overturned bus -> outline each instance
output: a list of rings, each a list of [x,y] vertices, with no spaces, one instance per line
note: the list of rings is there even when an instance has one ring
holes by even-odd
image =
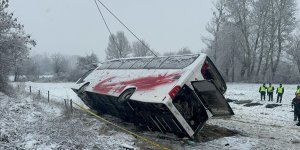
[[[219,116],[234,115],[233,111],[223,96],[227,88],[225,83],[222,77],[212,62],[206,54],[193,54],[191,55],[152,57],[128,58],[111,60],[103,63],[95,69],[88,72],[77,81],[75,86],[72,88],[87,106],[101,114],[109,114],[143,127],[151,131],[159,131],[163,133],[170,132],[175,134],[181,137],[186,136],[193,138],[196,133],[202,128],[207,120],[213,116]]]

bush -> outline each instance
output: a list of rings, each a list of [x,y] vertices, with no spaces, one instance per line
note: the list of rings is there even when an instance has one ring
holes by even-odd
[[[13,96],[15,93],[13,87],[8,84],[8,79],[0,75],[0,92],[2,92],[9,96]]]

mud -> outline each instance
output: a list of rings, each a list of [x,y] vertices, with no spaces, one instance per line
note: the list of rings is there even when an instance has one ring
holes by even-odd
[[[205,142],[221,138],[225,137],[234,136],[238,134],[239,134],[239,132],[234,130],[230,130],[226,128],[220,127],[219,126],[206,124],[202,129],[197,135],[194,140],[196,142]]]
[[[230,103],[228,102],[235,102],[239,100],[236,100],[227,98],[226,101],[226,102]]]
[[[236,104],[244,104],[251,103],[253,101],[251,100],[240,100],[233,102]]]
[[[264,104],[256,103],[249,103],[242,106],[249,107],[262,105]]]
[[[282,106],[282,104],[268,104],[267,103],[266,108],[272,108],[280,106]]]

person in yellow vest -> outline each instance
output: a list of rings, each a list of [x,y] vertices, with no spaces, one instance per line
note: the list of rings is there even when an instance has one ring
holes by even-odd
[[[300,86],[298,85],[296,90],[295,95],[300,94]]]
[[[274,88],[271,84],[270,82],[269,85],[267,88],[267,92],[269,99],[268,101],[273,101],[273,94]]]
[[[261,94],[261,100],[262,102],[262,97],[265,101],[266,89],[265,83],[262,84],[264,85],[261,85],[259,89],[259,93]]]
[[[278,102],[281,103],[282,101],[282,96],[284,92],[284,87],[282,87],[282,84],[280,84],[276,91],[277,97],[277,104]]]

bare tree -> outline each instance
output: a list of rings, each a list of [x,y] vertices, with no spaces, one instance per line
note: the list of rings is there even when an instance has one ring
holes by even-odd
[[[214,4],[214,9],[212,21],[207,25],[206,30],[213,36],[212,39],[210,39],[204,38],[203,40],[207,42],[209,42],[210,47],[211,47],[213,52],[213,56],[214,62],[217,62],[217,57],[220,46],[219,42],[220,34],[219,34],[221,26],[224,22],[224,18],[226,17],[224,12],[225,6],[225,0],[219,0],[215,3]]]
[[[298,23],[295,16],[297,11],[296,7],[297,5],[296,0],[226,0],[217,0],[216,4],[224,7],[215,7],[215,11],[220,13],[214,13],[213,21],[209,25],[207,29],[212,36],[203,38],[205,43],[207,44],[208,54],[213,57],[218,67],[221,68],[223,75],[228,76],[230,71],[233,70],[231,75],[235,75],[236,69],[239,73],[240,80],[254,81],[263,80],[273,81],[276,75],[280,75],[277,72],[278,65],[284,56],[283,53],[288,49],[291,44],[291,36],[294,31],[295,33],[295,27]],[[217,58],[232,58],[226,60],[216,59]],[[229,68],[232,66],[236,66],[231,69]],[[224,64],[226,64],[232,64],[230,66]]]
[[[97,65],[97,64],[99,61],[97,55],[95,53],[91,53],[91,55],[88,55],[84,57],[78,57],[77,61],[77,65],[78,65],[77,69],[82,71],[85,72],[91,69],[94,69]]]
[[[25,68],[24,73],[24,75],[26,75],[27,80],[31,81],[35,81],[38,80],[40,75],[41,75],[41,71],[40,70],[41,68],[39,67],[39,63],[36,58],[32,57],[32,58],[27,59],[24,63],[23,67]]]
[[[117,32],[116,36],[112,34],[109,38],[109,41],[108,46],[105,52],[106,52],[106,59],[107,59],[124,58],[128,57],[131,52],[131,47],[124,33],[125,32],[120,31],[118,32]]]
[[[147,56],[151,56],[153,55],[151,51],[150,52],[148,48],[150,48],[149,44],[148,44],[143,40],[142,39],[143,45],[140,41],[136,41],[132,43],[132,47],[133,55],[134,57]],[[144,46],[146,45],[147,47]]]
[[[177,53],[177,55],[191,54],[192,54],[192,52],[188,47],[184,47],[180,49]]]
[[[289,50],[288,53],[289,54],[292,56],[293,60],[297,66],[298,70],[298,73],[300,73],[300,34],[296,36],[294,36],[293,41]]]
[[[64,56],[58,53],[52,55],[53,71],[57,77],[61,77],[63,74],[67,72],[68,65],[68,61],[66,60]]]
[[[296,28],[296,24],[297,24],[296,18],[297,4],[295,0],[278,0],[276,1],[277,13],[278,11],[277,16],[276,22],[277,26],[277,43],[278,47],[277,52],[274,57],[275,57],[274,63],[272,66],[272,79],[273,79],[277,70],[278,65],[281,58],[282,52],[286,47],[290,45],[291,41],[290,41],[292,33]]]
[[[266,47],[265,45],[266,41],[266,37],[268,32],[266,31],[268,27],[268,19],[270,11],[270,0],[265,0],[267,1],[260,1],[254,2],[254,10],[258,12],[257,15],[258,22],[259,28],[258,32],[261,36],[259,38],[257,42],[259,42],[258,59],[259,60],[253,59],[253,61],[258,62],[257,65],[256,74],[255,72],[255,77],[258,78],[262,63],[262,59],[263,60]],[[254,68],[254,62],[251,69],[251,72],[253,72]]]

